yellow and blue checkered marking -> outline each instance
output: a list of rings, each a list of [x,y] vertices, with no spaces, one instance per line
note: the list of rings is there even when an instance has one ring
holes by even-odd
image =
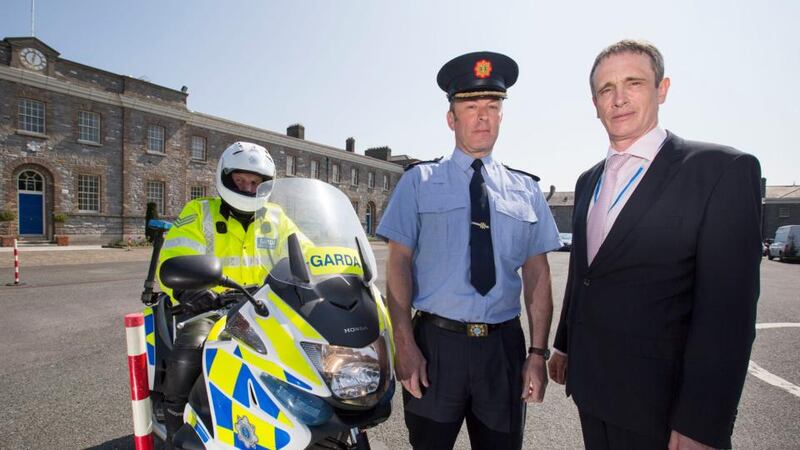
[[[155,365],[155,338],[154,317],[152,308],[147,307],[144,311],[144,322],[146,341],[147,360],[149,365]]]
[[[218,432],[218,439],[239,448],[247,448],[244,442],[240,440],[236,428],[236,421],[242,417],[247,417],[259,439],[255,448],[275,450],[285,447],[290,442],[290,434],[248,413],[248,408],[256,407],[270,416],[289,427],[293,426],[286,416],[282,414],[278,406],[269,396],[247,365],[237,358],[219,349],[207,349],[205,355],[205,370],[209,385],[209,391],[214,410],[214,418]]]

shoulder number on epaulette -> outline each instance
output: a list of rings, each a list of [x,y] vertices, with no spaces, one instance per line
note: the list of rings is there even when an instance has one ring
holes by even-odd
[[[506,165],[503,166],[507,169],[507,170],[525,175],[531,178],[536,182],[541,181],[539,177],[530,173],[520,170],[512,168]]]
[[[443,158],[439,157],[434,159],[425,161],[420,161],[410,164],[404,168],[404,171],[407,171],[418,165],[424,164],[428,164],[437,163]]]

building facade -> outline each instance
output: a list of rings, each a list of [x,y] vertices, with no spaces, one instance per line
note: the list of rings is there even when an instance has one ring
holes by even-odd
[[[373,156],[355,154],[355,140],[348,139],[344,149],[306,141],[302,124],[288,126],[286,135],[188,110],[186,89],[173,90],[146,81],[112,73],[61,58],[58,52],[34,37],[7,38],[0,42],[0,185],[0,233],[6,246],[17,235],[24,240],[51,241],[64,236],[71,243],[103,244],[142,238],[147,202],[155,203],[161,218],[174,219],[188,199],[215,195],[214,176],[218,159],[225,147],[239,140],[254,142],[266,147],[274,159],[279,177],[294,176],[317,178],[339,187],[350,199],[367,232],[373,234],[391,192],[404,170],[399,162],[393,162],[389,148],[366,151]]]
[[[776,230],[780,227],[786,225],[800,225],[800,186],[796,185],[787,186],[767,186],[763,206],[762,229],[763,237],[769,239],[774,238]]]

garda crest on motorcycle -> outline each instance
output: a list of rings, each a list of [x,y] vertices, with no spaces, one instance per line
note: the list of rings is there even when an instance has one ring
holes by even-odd
[[[238,289],[236,283],[223,276],[219,260],[206,256],[185,256],[168,259],[161,267],[161,280],[166,286],[198,289],[221,285],[234,288],[221,295],[229,299],[228,306],[187,320],[213,319],[215,323],[203,345],[202,372],[194,385],[184,412],[184,424],[172,442],[178,448],[204,448],[289,449],[320,448],[364,449],[370,447],[364,430],[386,420],[391,412],[391,401],[395,387],[391,323],[383,298],[374,283],[376,262],[365,234],[348,198],[335,187],[321,181],[301,178],[290,178],[264,182],[257,191],[258,205],[254,220],[256,256],[245,262],[263,268],[264,284]],[[158,380],[163,377],[164,361],[170,351],[175,329],[184,326],[172,316],[167,295],[154,296],[145,312],[149,387],[155,402],[159,399]],[[158,413],[154,413],[154,432],[164,440],[166,433]]]

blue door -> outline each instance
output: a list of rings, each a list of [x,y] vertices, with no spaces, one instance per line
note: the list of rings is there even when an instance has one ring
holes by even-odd
[[[19,233],[22,235],[44,235],[43,205],[43,200],[44,196],[40,194],[25,193],[19,192]]]

